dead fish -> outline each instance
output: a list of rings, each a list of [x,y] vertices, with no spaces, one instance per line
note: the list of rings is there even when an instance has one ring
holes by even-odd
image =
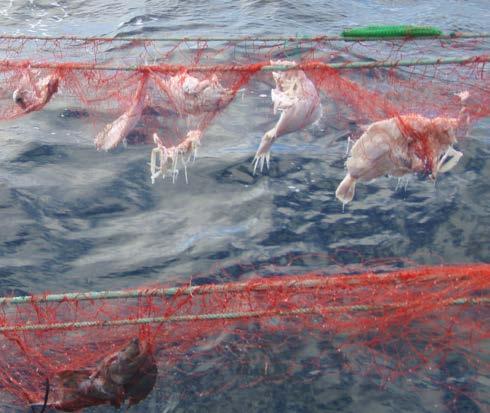
[[[138,362],[138,367],[135,371],[133,377],[124,383],[124,388],[128,405],[129,406],[135,405],[146,398],[150,394],[154,387],[157,379],[158,371],[157,365],[152,353],[148,350],[142,349],[140,355]]]
[[[158,372],[155,359],[147,342],[142,342],[136,337],[123,349],[104,358],[95,369],[70,370],[62,371],[56,375],[56,381],[60,388],[60,400],[47,404],[48,407],[63,411],[70,412],[93,406],[108,404],[118,408],[127,401],[130,406],[135,404],[147,397],[155,385]],[[39,407],[44,403],[35,403],[32,407]]]
[[[405,115],[375,122],[368,126],[366,130],[353,146],[346,164],[348,173],[338,187],[336,191],[336,197],[345,204],[352,200],[355,192],[356,181],[366,182],[381,176],[388,175],[398,177],[406,174],[426,171],[428,162],[431,166],[431,174],[434,179],[438,173],[445,172],[453,168],[458,162],[461,157],[462,153],[454,149],[452,145],[457,142],[455,131],[461,121],[457,118],[438,117],[430,119],[419,115]],[[427,140],[430,160],[424,159],[418,154],[416,149],[417,137],[423,137]]]
[[[163,80],[156,75],[155,80],[160,87],[167,95],[172,105],[180,115],[198,115],[204,113],[214,112],[224,108],[230,103],[234,96],[233,91],[223,87],[214,73],[210,78],[206,78],[201,80],[191,75],[186,72],[182,72]]]
[[[58,410],[68,412],[78,411],[84,408],[89,407],[106,404],[110,404],[115,400],[114,406],[120,404],[116,400],[121,399],[121,389],[117,388],[110,389],[100,378],[93,378],[91,370],[66,370],[60,372],[56,375],[55,380],[60,388],[61,392],[59,400],[51,403],[47,403],[47,407]],[[43,403],[38,403],[31,405],[34,409],[42,406]]]
[[[161,138],[156,133],[153,135],[154,143],[158,146],[152,150],[150,160],[151,183],[154,184],[156,179],[161,176],[164,180],[169,173],[172,175],[172,181],[175,182],[179,172],[178,167],[180,162],[184,168],[186,182],[188,182],[187,169],[187,165],[190,161],[195,159],[197,155],[197,150],[200,145],[202,134],[201,130],[198,129],[189,131],[184,139],[178,145],[170,146],[166,146]]]
[[[322,109],[318,93],[313,83],[302,70],[290,70],[282,72],[273,72],[273,77],[277,88],[271,90],[271,98],[273,102],[273,113],[281,112],[280,118],[275,126],[264,134],[254,158],[254,174],[258,165],[262,171],[264,164],[269,165],[270,155],[270,150],[272,145],[278,137],[300,130],[318,121],[322,113]],[[270,61],[274,65],[282,65],[294,67],[296,63],[289,61]]]
[[[120,351],[106,357],[100,364],[96,376],[100,376],[103,380],[112,382],[118,384],[124,384],[131,380],[131,379],[139,368],[141,363],[141,359],[145,357],[145,354],[140,352],[140,342],[138,338],[131,340],[131,341],[127,347]]]
[[[105,358],[99,366],[93,377],[101,379],[106,385],[107,391],[117,396],[119,393],[124,395],[123,400],[127,400],[130,405],[135,404],[144,399],[152,390],[156,381],[157,373],[157,366],[149,345],[146,341],[141,342],[138,338],[134,338],[126,348]],[[120,401],[116,399],[111,403],[115,405]]]
[[[25,113],[41,110],[50,100],[53,95],[58,91],[59,83],[59,77],[55,74],[48,75],[37,80],[35,79],[36,75],[31,72],[27,72],[22,78],[20,86],[14,91],[12,96],[14,103],[20,107],[23,111]]]
[[[97,134],[94,141],[97,149],[109,150],[115,148],[119,143],[123,141],[126,137],[137,124],[141,117],[145,105],[148,77],[144,76],[140,81],[131,105],[128,110],[114,121],[106,125],[104,129]]]

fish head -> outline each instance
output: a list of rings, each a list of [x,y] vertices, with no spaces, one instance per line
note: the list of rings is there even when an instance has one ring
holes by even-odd
[[[139,355],[140,353],[140,341],[138,337],[132,339],[126,347],[119,353],[119,357],[122,358],[129,359],[133,359]]]
[[[133,338],[127,346],[118,352],[107,357],[101,364],[99,369],[101,377],[108,382],[116,383],[118,385],[123,385],[131,381],[148,354],[151,354],[144,344],[140,342],[139,338]]]
[[[281,91],[285,89],[289,88],[289,84],[291,83],[291,80],[295,78],[295,71],[286,70],[284,71],[272,72],[273,78],[276,84],[276,87]],[[271,60],[270,62],[272,66],[277,66],[292,67],[296,66],[296,62],[285,60]]]
[[[27,96],[27,92],[25,89],[19,88],[14,91],[12,97],[13,100],[16,105],[23,109],[26,109],[28,105],[26,101]]]
[[[125,385],[125,392],[128,399],[128,407],[138,403],[149,395],[153,389],[156,383],[158,374],[158,370],[156,362],[152,354],[147,351],[141,361],[140,367],[130,382]]]

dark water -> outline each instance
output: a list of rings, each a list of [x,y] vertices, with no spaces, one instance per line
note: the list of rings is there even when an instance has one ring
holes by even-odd
[[[0,123],[0,292],[26,294],[47,290],[58,291],[117,289],[152,281],[187,280],[191,274],[208,273],[217,266],[239,279],[243,263],[258,267],[271,262],[280,263],[304,254],[333,254],[340,263],[402,256],[418,263],[488,262],[490,258],[490,120],[480,121],[459,147],[465,154],[456,168],[433,183],[414,176],[397,190],[397,180],[384,178],[357,188],[356,201],[343,210],[333,194],[344,173],[345,131],[332,125],[323,131],[293,134],[279,140],[273,148],[271,169],[266,174],[252,175],[251,160],[265,127],[274,123],[269,100],[261,97],[259,91],[233,103],[208,131],[197,160],[189,170],[189,184],[181,178],[174,184],[168,181],[151,185],[147,166],[149,147],[136,146],[112,153],[97,153],[92,146],[93,127],[87,128],[85,117],[69,116],[56,104],[16,121]],[[0,3],[0,30],[5,33],[45,34],[173,36],[336,33],[349,25],[385,23],[433,24],[445,30],[487,31],[490,14],[488,1],[314,1],[215,1],[211,2],[151,1],[4,1]],[[190,389],[167,386],[133,411],[290,412],[337,411],[354,412],[449,411],[448,400],[456,399],[452,411],[478,412],[482,409],[471,399],[471,390],[456,398],[451,392],[424,384],[408,391],[403,382],[381,389],[367,379],[343,372],[341,360],[332,358],[318,380],[295,377],[282,383],[218,393],[211,397],[179,397]],[[474,377],[473,369],[456,360],[449,368],[466,383],[476,379],[482,392],[488,394],[488,378]],[[210,377],[206,383],[189,383],[189,387],[215,387]],[[304,270],[315,269],[319,262],[304,262]],[[306,353],[304,346],[287,357]]]

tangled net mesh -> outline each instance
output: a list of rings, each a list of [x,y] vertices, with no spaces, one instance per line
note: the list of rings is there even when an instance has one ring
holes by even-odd
[[[70,411],[100,404],[121,404],[132,394],[137,401],[142,400],[155,385],[164,387],[193,382],[200,396],[216,394],[230,388],[244,388],[260,383],[284,381],[302,375],[312,381],[319,379],[332,354],[343,358],[342,371],[374,377],[377,384],[383,386],[407,376],[416,381],[424,379],[438,385],[451,387],[452,382],[437,376],[451,358],[460,358],[483,376],[488,375],[489,305],[490,265],[418,267],[389,272],[374,271],[345,275],[330,275],[317,272],[286,276],[253,277],[245,282],[168,288],[162,285],[153,285],[133,291],[121,291],[111,297],[78,295],[51,296],[35,296],[18,304],[15,298],[3,300],[0,321],[2,352],[0,375],[1,391],[11,394],[13,403],[40,403],[44,396],[46,378],[50,383],[49,404],[59,410]],[[82,371],[96,372],[111,355],[123,349],[136,337],[153,362],[137,373],[143,378],[150,368],[153,379],[146,391],[136,392],[130,384],[122,395],[112,388],[97,399],[90,391],[83,393],[77,381],[77,391],[68,392],[66,375]],[[317,349],[309,349],[309,356],[286,357],[287,353],[299,348],[307,342],[316,343]],[[239,367],[248,373],[233,375]],[[475,389],[467,389],[475,398]]]
[[[315,125],[323,118],[334,119],[334,125],[356,125],[351,136],[356,142],[349,154],[346,178],[338,188],[337,197],[344,203],[352,201],[356,181],[368,181],[382,175],[402,176],[411,173],[421,173],[435,178],[439,172],[446,172],[455,166],[462,154],[453,146],[468,134],[471,126],[489,114],[490,106],[487,63],[489,58],[486,41],[470,39],[364,42],[345,42],[313,39],[276,42],[245,40],[223,43],[209,43],[197,40],[176,42],[99,40],[26,40],[9,38],[0,41],[0,47],[5,57],[0,64],[3,103],[0,112],[0,119],[9,120],[43,109],[49,102],[63,96],[65,104],[81,107],[94,117],[94,139],[97,149],[110,150],[122,142],[154,144],[150,159],[150,179],[169,176],[175,181],[179,169],[185,169],[206,137],[206,132],[217,116],[236,100],[237,94],[253,93],[254,85],[265,83],[271,87],[272,111],[280,117],[273,129],[265,131],[254,158],[254,173],[268,166],[273,143],[281,136]],[[98,125],[102,119],[109,121],[104,128]]]
[[[39,409],[46,394],[49,407],[68,412],[99,405],[138,404],[156,387],[174,388],[193,379],[194,394],[202,397],[232,389],[288,380],[319,381],[335,353],[342,359],[337,369],[374,377],[380,386],[408,376],[416,383],[426,380],[461,393],[472,392],[482,407],[488,405],[487,389],[476,384],[465,389],[437,375],[452,358],[461,358],[483,377],[488,376],[490,265],[483,264],[413,268],[391,272],[359,271],[349,275],[313,273],[254,278],[245,282],[177,288],[162,292],[166,285],[151,285],[132,294],[122,292],[118,298],[63,296],[51,301],[41,295],[18,304],[14,298],[1,301],[0,326],[3,356],[0,360],[0,390],[12,405],[35,404]],[[487,44],[476,40],[424,41],[343,42],[321,39],[266,41],[245,40],[214,45],[200,40],[175,42],[99,40],[50,40],[0,39],[1,120],[12,121],[60,101],[66,107],[81,107],[93,118],[95,147],[108,151],[122,142],[154,145],[150,153],[150,179],[169,176],[173,181],[205,142],[207,129],[240,94],[251,93],[257,83],[271,87],[271,111],[280,118],[275,126],[264,134],[254,159],[255,173],[269,166],[272,145],[280,136],[312,126],[323,117],[333,118],[338,125],[357,125],[351,136],[356,142],[348,154],[346,179],[340,183],[336,196],[344,203],[353,199],[355,181],[367,181],[386,174],[397,176],[412,172],[433,176],[451,169],[462,154],[452,146],[466,137],[472,125],[490,114],[490,95]],[[298,349],[315,342],[315,349],[307,357]],[[432,59],[430,64],[410,65],[408,59],[420,62]]]

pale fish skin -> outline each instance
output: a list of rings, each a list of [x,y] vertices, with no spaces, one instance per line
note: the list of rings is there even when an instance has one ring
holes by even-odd
[[[23,111],[24,113],[28,113],[41,110],[51,99],[54,94],[57,93],[59,86],[59,77],[55,74],[51,74],[47,76],[39,78],[39,75],[35,72],[27,71],[23,76],[17,89],[13,93],[12,98],[15,104],[19,106]]]
[[[186,182],[188,182],[187,169],[187,164],[196,157],[198,148],[200,144],[203,132],[198,129],[189,131],[184,139],[178,145],[170,146],[166,146],[161,138],[155,133],[152,138],[157,147],[153,149],[151,153],[150,163],[151,179],[153,185],[156,179],[161,176],[164,179],[170,172],[174,183],[178,175],[179,160],[184,168]]]
[[[114,121],[106,125],[102,131],[97,134],[94,141],[97,149],[107,151],[114,148],[127,137],[127,136],[134,128],[140,120],[146,102],[148,77],[144,76],[139,83],[133,100],[129,109]]]
[[[303,129],[319,120],[322,114],[322,108],[319,95],[313,83],[302,70],[291,70],[280,72],[272,72],[276,87],[271,90],[271,97],[273,104],[273,111],[275,115],[280,110],[281,116],[275,126],[264,134],[254,158],[254,174],[258,166],[262,172],[264,164],[269,165],[271,147],[278,137]],[[296,66],[295,62],[278,60],[280,61],[271,61],[272,65]]]
[[[423,136],[427,138],[432,166],[431,174],[434,180],[438,173],[442,173],[451,169],[456,165],[463,154],[452,147],[457,141],[455,131],[460,122],[459,118],[436,117],[431,119],[419,115],[413,114],[382,120],[371,124],[353,146],[346,164],[348,173],[338,187],[336,191],[336,196],[344,205],[354,198],[356,181],[366,182],[385,175],[399,177],[411,173],[424,172],[427,166],[421,158],[415,152],[415,137],[406,134],[411,133],[417,136]]]
[[[231,90],[223,87],[219,81],[218,77],[214,74],[209,78],[201,80],[185,72],[174,75],[167,79],[162,79],[157,76],[154,78],[156,82],[166,93],[172,105],[180,115],[198,115],[204,113],[214,112],[224,108],[230,103],[233,98],[234,94]]]

